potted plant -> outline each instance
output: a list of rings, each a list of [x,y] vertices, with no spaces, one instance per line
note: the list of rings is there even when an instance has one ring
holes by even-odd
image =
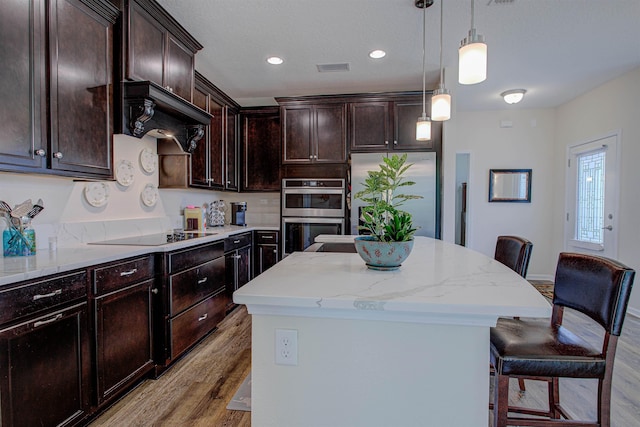
[[[364,189],[353,195],[357,199],[362,200],[366,205],[362,208],[361,221],[363,225],[359,226],[359,230],[363,230],[369,235],[359,236],[355,239],[356,249],[369,268],[387,270],[397,269],[410,253],[413,246],[413,236],[417,230],[413,227],[412,216],[399,208],[408,200],[423,198],[420,196],[403,193],[404,188],[416,184],[403,176],[412,165],[406,163],[407,155],[399,156],[395,154],[391,157],[382,157],[383,162],[377,171],[369,171],[364,183]]]

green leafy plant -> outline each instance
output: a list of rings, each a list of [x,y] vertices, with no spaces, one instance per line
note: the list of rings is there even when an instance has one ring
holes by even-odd
[[[382,157],[383,162],[378,171],[369,171],[364,183],[364,189],[355,194],[355,198],[363,201],[367,205],[362,208],[361,217],[363,225],[359,226],[359,230],[365,230],[378,240],[386,242],[395,241],[407,241],[412,239],[417,229],[413,227],[412,216],[407,212],[399,209],[407,200],[423,198],[421,196],[402,193],[403,188],[416,184],[412,181],[406,180],[403,176],[412,165],[406,163],[407,155],[399,156],[395,154],[391,157]]]

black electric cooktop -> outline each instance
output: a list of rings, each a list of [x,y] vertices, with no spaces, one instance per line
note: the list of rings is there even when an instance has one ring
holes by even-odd
[[[159,246],[172,243],[204,237],[217,234],[217,233],[206,233],[184,231],[186,232],[162,233],[139,236],[128,237],[95,242],[91,242],[88,244],[97,245],[121,245],[144,246]]]

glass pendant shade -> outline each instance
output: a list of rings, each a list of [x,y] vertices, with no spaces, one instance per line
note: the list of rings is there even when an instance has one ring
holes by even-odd
[[[431,99],[431,119],[434,121],[445,121],[450,119],[451,115],[451,96],[447,90],[443,88],[441,88],[435,91]]]
[[[487,74],[487,46],[482,37],[476,34],[474,29],[469,32],[469,37],[463,40],[459,49],[459,84],[475,84],[486,80]]]
[[[431,140],[431,121],[427,117],[423,116],[418,118],[416,129],[416,140],[421,141],[426,141]]]

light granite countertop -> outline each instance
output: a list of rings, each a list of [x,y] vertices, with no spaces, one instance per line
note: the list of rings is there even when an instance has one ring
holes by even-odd
[[[526,280],[504,265],[485,255],[455,244],[425,237],[417,237],[412,253],[398,271],[376,271],[368,269],[359,255],[347,253],[313,252],[295,252],[235,292],[234,302],[247,305],[250,313],[315,317],[344,318],[493,326],[499,316],[550,317],[551,306]],[[353,236],[322,238],[315,241],[351,241]]]
[[[257,225],[244,227],[238,226],[229,226],[207,229],[206,233],[216,233],[205,237],[156,246],[101,245],[79,244],[72,247],[59,247],[56,251],[38,250],[35,255],[23,257],[0,257],[0,286],[27,280],[35,279],[46,276],[136,256],[154,253],[162,253],[181,249],[200,244],[218,241],[232,235],[254,230],[265,230],[269,231],[278,230],[278,227]]]

